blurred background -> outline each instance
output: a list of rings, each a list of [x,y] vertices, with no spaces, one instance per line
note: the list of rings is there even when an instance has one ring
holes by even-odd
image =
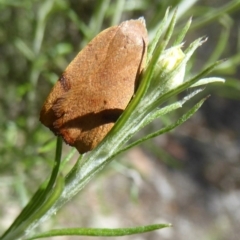
[[[176,33],[192,15],[193,23],[185,39],[185,47],[200,36],[208,36],[208,41],[198,49],[188,66],[186,79],[200,71],[204,67],[218,59],[228,59],[210,75],[226,78],[226,83],[207,86],[205,90],[181,109],[150,125],[138,135],[142,136],[176,120],[201,98],[211,95],[197,114],[173,132],[156,138],[130,150],[116,159],[91,181],[85,190],[71,201],[55,216],[38,229],[40,231],[63,227],[130,227],[155,223],[172,223],[174,227],[144,234],[122,237],[123,240],[161,239],[170,240],[239,240],[240,212],[240,57],[240,2],[223,0],[161,0],[111,0],[88,1],[84,0],[0,0],[0,196],[0,234],[8,227],[38,187],[50,174],[55,152],[55,136],[39,122],[39,111],[51,88],[73,57],[96,35],[102,30],[125,20],[137,18],[141,16],[145,17],[150,39],[163,17],[168,6],[178,7],[179,20],[176,29]],[[55,239],[97,239],[82,237],[60,237]],[[64,146],[64,155],[70,151],[70,147]],[[73,165],[74,161],[69,163],[69,169]]]

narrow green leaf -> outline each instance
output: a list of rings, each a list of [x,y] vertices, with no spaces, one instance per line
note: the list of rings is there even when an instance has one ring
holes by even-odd
[[[219,18],[224,14],[225,14],[239,10],[240,6],[240,2],[239,0],[235,0],[233,1],[228,1],[227,4],[223,5],[221,8],[217,8],[213,9],[209,12],[208,13],[203,15],[202,17],[195,20],[190,29],[190,30],[194,30],[201,27],[205,26],[211,22]]]
[[[25,221],[29,218],[40,208],[42,204],[46,199],[50,190],[51,190],[56,180],[58,173],[61,161],[62,141],[60,137],[57,138],[56,149],[56,154],[55,161],[51,176],[49,181],[48,184],[45,182],[43,183],[33,196],[32,198],[27,205],[5,233],[4,233],[3,237],[8,234],[11,230],[17,228],[21,223]]]
[[[163,134],[172,130],[186,121],[191,117],[192,117],[195,112],[200,108],[206,99],[207,98],[205,98],[200,101],[191,109],[179,119],[179,120],[172,124],[159,130],[144,137],[130,144],[123,148],[115,154],[115,156],[121,153],[122,152],[124,152],[129,149],[133,147],[134,146],[138,145],[145,141],[155,137]]]
[[[71,20],[81,32],[84,36],[85,40],[90,41],[92,37],[91,30],[79,17],[74,10],[69,8],[67,12],[68,17],[71,19]]]
[[[187,32],[188,31],[192,21],[192,18],[190,18],[184,27],[178,35],[176,39],[177,40],[175,40],[173,45],[175,46],[181,44]]]
[[[166,31],[165,37],[164,35],[165,46],[164,48],[166,47],[173,33],[174,28],[176,24],[177,18],[177,9],[175,9],[170,23]]]
[[[17,38],[14,42],[14,44],[16,47],[24,56],[25,57],[30,61],[36,60],[35,59],[35,55],[31,49],[29,47],[21,38]]]
[[[39,234],[27,239],[27,240],[31,240],[41,238],[59,236],[95,236],[102,237],[119,236],[123,236],[136,234],[143,233],[160,229],[173,226],[170,224],[155,224],[153,225],[141,226],[130,228],[117,228],[113,229],[101,228],[78,228],[58,229],[53,230],[40,234]]]
[[[70,152],[69,150],[69,152],[65,158],[61,161],[60,171],[64,168],[65,164],[69,162],[69,160],[73,157],[76,152],[76,148],[72,148]]]
[[[218,43],[217,41],[216,45],[212,51],[210,56],[209,56],[207,61],[204,65],[204,68],[209,65],[209,64],[218,60],[221,56],[227,47],[229,39],[230,33],[230,26],[226,24],[225,24],[223,29],[221,31],[220,36],[218,36]]]
[[[225,79],[216,77],[208,77],[210,78],[205,78],[201,79],[189,87],[195,87],[208,84],[217,82],[218,83],[224,83],[225,81]]]
[[[32,229],[34,226],[34,222],[36,223],[38,219],[46,213],[58,199],[62,192],[64,187],[64,178],[60,176],[56,182],[56,185],[53,190],[49,197],[39,209],[33,213],[25,220],[19,223],[14,229],[14,231],[9,231],[13,229],[9,228],[8,232],[5,232],[1,239],[19,239],[17,238],[21,235],[23,235],[24,231],[31,225]]]
[[[29,225],[34,222],[34,220],[38,219],[45,214],[58,199],[61,194],[63,189],[64,189],[64,178],[60,175],[57,180],[55,184],[55,186],[50,193],[50,194],[46,200],[45,199],[44,205],[42,205],[38,211],[31,216],[24,224],[29,224]]]
[[[33,203],[31,207],[26,213],[26,219],[30,217],[44,202],[47,198],[49,193],[52,189],[56,181],[58,174],[61,162],[62,146],[62,138],[60,137],[57,138],[56,147],[56,151],[54,165],[51,175],[50,179],[44,191],[41,191],[37,198]]]
[[[201,79],[202,78],[211,72],[215,68],[224,62],[226,60],[219,60],[212,64],[208,67],[206,68],[198,74],[194,76],[194,77],[189,80],[185,81],[183,85],[185,85],[185,84],[189,87],[190,87],[196,83],[198,79]],[[221,78],[213,78],[215,79],[219,79],[220,82],[224,82],[225,80]]]
[[[55,149],[55,144],[56,146],[55,139],[56,138],[52,139],[54,138],[48,140],[48,141],[38,148],[38,153],[45,153],[50,151],[54,149]]]
[[[49,16],[50,11],[53,9],[54,5],[54,0],[50,0],[48,1],[43,1],[43,4],[40,5],[40,7],[37,12],[37,24],[35,29],[35,33],[33,43],[33,51],[35,55],[38,55],[40,51],[42,44],[43,39],[46,26],[46,21]]]
[[[96,1],[93,15],[92,16],[90,22],[89,27],[92,31],[92,38],[99,33],[103,24],[104,17],[108,8],[109,8],[110,0],[98,0],[100,1]]]
[[[195,83],[196,83],[198,79],[200,79],[208,74],[216,67],[224,61],[225,60],[221,60],[214,63],[207,68],[205,69],[200,73],[195,76],[189,80],[185,81],[184,83],[180,85],[176,88],[171,90],[166,93],[165,93],[155,102],[153,106],[158,106],[164,102],[172,96],[176,95],[185,90]],[[181,62],[180,64],[182,64]]]
[[[184,103],[185,103],[192,98],[197,94],[202,91],[204,90],[202,89],[197,89],[197,90],[191,93],[186,96],[181,100],[176,102],[176,103],[171,104],[160,109],[158,109],[153,112],[146,117],[144,123],[143,121],[143,125],[140,127],[142,128],[149,124],[150,123],[154,120],[170,112],[182,107]]]
[[[152,57],[153,52],[156,47],[157,43],[158,43],[160,38],[163,33],[164,29],[166,26],[167,21],[169,12],[169,7],[166,11],[165,15],[159,26],[155,36],[151,43],[149,45],[147,57],[147,64]]]
[[[112,15],[111,23],[112,27],[114,25],[118,25],[120,21],[124,8],[125,4],[125,0],[117,0],[114,7],[114,13]]]

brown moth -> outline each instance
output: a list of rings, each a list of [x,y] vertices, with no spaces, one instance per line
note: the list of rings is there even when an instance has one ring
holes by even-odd
[[[81,51],[77,55],[68,66],[49,94],[40,112],[40,121],[57,135],[61,135],[66,143],[77,148],[80,153],[89,151],[96,147],[111,129],[116,121],[128,104],[133,95],[138,84],[139,75],[144,67],[148,42],[146,29],[144,19],[124,21],[120,25],[111,27],[101,32]]]

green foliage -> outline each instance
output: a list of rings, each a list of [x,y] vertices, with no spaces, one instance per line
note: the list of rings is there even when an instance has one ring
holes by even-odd
[[[97,1],[97,5],[84,2],[77,5],[74,1],[38,0],[33,1],[27,0],[9,1],[0,0],[0,7],[0,116],[0,127],[1,131],[0,148],[0,174],[12,174],[16,179],[26,172],[27,184],[21,183],[24,191],[19,187],[19,197],[25,190],[27,199],[31,196],[29,189],[34,189],[31,182],[38,182],[49,178],[50,170],[49,164],[53,169],[50,179],[43,184],[6,234],[6,239],[12,239],[21,236],[26,229],[31,230],[30,225],[34,220],[36,225],[41,222],[46,213],[50,216],[81,189],[97,172],[117,155],[127,149],[148,139],[171,130],[189,118],[202,105],[203,99],[184,115],[171,122],[155,133],[150,134],[128,145],[124,145],[135,133],[155,119],[181,107],[186,100],[177,101],[164,108],[156,109],[160,104],[186,89],[212,70],[214,75],[220,75],[227,78],[227,85],[210,88],[210,91],[225,97],[240,100],[238,80],[234,76],[240,63],[239,38],[237,43],[238,50],[232,55],[228,55],[230,34],[234,26],[230,13],[239,10],[240,6],[239,1],[231,1],[224,6],[215,9],[198,5],[191,7],[191,1],[152,1],[148,0],[134,1]],[[136,96],[105,141],[87,157],[83,156],[65,178],[59,176],[59,168],[63,170],[63,166],[73,155],[74,151],[70,152],[60,166],[60,153],[56,154],[55,166],[53,161],[56,141],[48,130],[41,126],[38,120],[39,110],[51,86],[56,82],[57,78],[77,52],[93,38],[99,31],[113,24],[117,24],[124,19],[137,18],[141,15],[145,16],[150,38],[154,39],[150,48],[148,58],[150,63],[143,76],[141,85]],[[171,45],[171,41],[176,45],[181,43],[186,32],[190,33],[202,28],[213,22],[220,24],[221,28],[216,46],[209,55],[204,64],[197,68],[193,68],[195,59],[190,57],[203,41],[198,40],[185,50],[186,58],[161,81],[166,81],[178,73],[179,68],[188,62],[186,78],[190,80],[177,88],[160,95],[153,92],[157,85],[151,85],[150,80],[153,75],[156,63],[160,54]],[[178,7],[182,18],[176,23],[179,16],[175,14],[171,19],[170,25],[166,25],[171,11],[164,16],[166,8],[170,5]],[[133,115],[143,100],[140,111],[145,105],[150,107],[144,111],[147,117]],[[227,57],[226,61],[220,65],[208,67],[212,63],[223,57]],[[135,124],[141,117],[145,120],[136,128]],[[194,23],[190,26],[189,15],[194,15]],[[31,172],[33,168],[42,169],[36,174]],[[137,119],[127,127],[129,119]],[[151,94],[150,101],[145,98],[147,94]],[[81,171],[83,178],[77,179]],[[196,74],[200,71],[205,74]],[[174,38],[170,40],[173,34]]]
[[[80,228],[60,229],[55,229],[45,233],[34,236],[32,238],[28,238],[27,240],[38,239],[47,237],[60,236],[93,236],[104,237],[123,236],[137,234],[157,230],[168,227],[171,227],[171,224],[157,224],[153,225],[143,226],[132,228],[126,228],[110,229],[90,228],[92,229],[86,228],[88,229]]]

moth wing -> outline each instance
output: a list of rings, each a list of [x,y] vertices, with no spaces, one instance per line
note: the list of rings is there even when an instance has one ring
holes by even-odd
[[[101,141],[112,127],[122,112],[122,109],[118,109],[112,108],[108,105],[101,93],[94,93],[90,90],[85,93],[81,87],[76,87],[74,90],[70,90],[57,100],[52,109],[56,117],[53,123],[54,132],[58,135],[62,136],[66,143],[77,148],[79,152],[83,152],[87,149],[95,147],[99,141]]]
[[[114,26],[103,31],[96,36],[87,46],[83,48],[71,62],[67,67],[62,75],[56,83],[52,89],[50,93],[44,103],[40,113],[40,121],[46,126],[53,130],[52,122],[56,119],[52,110],[53,105],[67,92],[71,89],[75,88],[76,86],[80,86],[85,89],[91,87],[90,85],[95,83],[91,81],[95,78],[97,70],[103,65],[105,60],[108,53],[108,46],[115,35],[118,28],[118,26]]]

